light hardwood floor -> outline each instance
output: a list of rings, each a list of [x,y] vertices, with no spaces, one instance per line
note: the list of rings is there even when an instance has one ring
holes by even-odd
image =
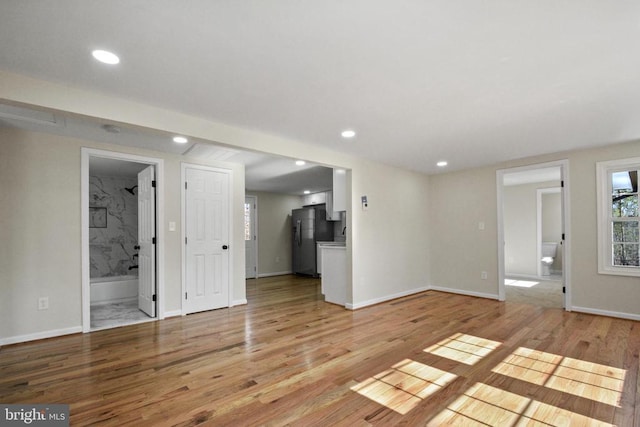
[[[640,322],[566,312],[518,303],[508,303],[430,291],[351,312],[322,301],[317,280],[287,276],[248,281],[248,305],[91,333],[62,337],[0,348],[0,403],[70,403],[72,425],[231,425],[367,426],[414,425],[640,425],[638,357],[640,350]]]

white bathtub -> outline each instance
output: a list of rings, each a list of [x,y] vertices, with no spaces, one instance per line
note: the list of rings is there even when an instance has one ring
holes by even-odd
[[[102,303],[119,301],[136,298],[138,294],[138,276],[112,276],[114,277],[90,278],[90,299],[91,303]]]

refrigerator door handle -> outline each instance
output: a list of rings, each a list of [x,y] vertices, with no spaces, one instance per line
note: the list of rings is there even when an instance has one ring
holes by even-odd
[[[302,241],[301,236],[301,220],[297,220],[296,223],[296,239],[298,246],[301,246]]]

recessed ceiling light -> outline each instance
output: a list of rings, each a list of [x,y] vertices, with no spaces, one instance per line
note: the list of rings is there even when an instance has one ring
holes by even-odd
[[[121,61],[118,56],[111,52],[103,50],[95,50],[91,52],[95,59],[103,63],[113,65],[117,64]]]
[[[294,163],[298,166],[302,166],[306,164],[306,162],[302,160],[298,160]]]
[[[175,136],[173,139],[174,142],[176,143],[183,144],[188,142],[188,140],[186,137],[180,136]]]
[[[344,138],[353,138],[356,134],[356,132],[352,130],[344,130],[343,132],[342,130],[341,136]]]
[[[439,161],[435,164],[439,167],[444,167],[448,165],[448,162],[446,161]]]
[[[308,190],[304,190],[304,192],[302,193],[306,194],[310,194],[310,191]]]

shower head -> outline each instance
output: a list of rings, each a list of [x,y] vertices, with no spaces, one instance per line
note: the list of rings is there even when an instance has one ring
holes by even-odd
[[[135,186],[134,186],[130,188],[123,188],[132,195],[135,195],[134,190],[134,189],[138,187],[136,184]]]

